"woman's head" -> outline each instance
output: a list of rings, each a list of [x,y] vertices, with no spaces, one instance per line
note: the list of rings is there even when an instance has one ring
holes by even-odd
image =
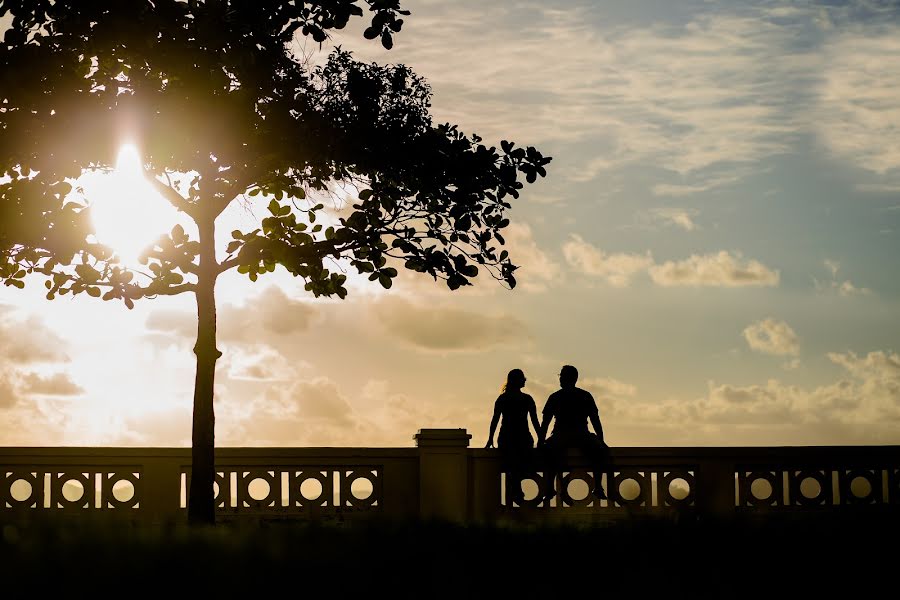
[[[513,369],[508,374],[506,383],[504,386],[504,391],[516,391],[524,387],[526,380],[524,373],[521,369]]]

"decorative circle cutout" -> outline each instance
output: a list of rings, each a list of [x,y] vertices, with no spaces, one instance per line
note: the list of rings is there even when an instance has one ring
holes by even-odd
[[[23,503],[29,500],[34,493],[34,488],[31,482],[25,479],[19,478],[14,480],[10,486],[10,495],[12,499],[18,503]]]
[[[543,500],[545,482],[545,478],[539,473],[531,473],[522,479],[521,484],[522,497],[516,502],[511,495],[515,493],[515,486],[509,478],[509,474],[507,474],[507,489],[506,506],[511,506],[518,505],[524,507],[537,507]]]
[[[332,504],[333,475],[329,472],[325,473],[318,471],[302,471],[294,473],[290,487],[290,502],[292,506],[320,506]]]
[[[620,481],[618,488],[619,494],[622,498],[624,500],[628,502],[632,502],[638,499],[641,494],[641,485],[637,480],[631,477],[629,477]]]
[[[807,499],[814,499],[819,497],[823,490],[821,485],[817,479],[808,475],[800,482],[799,489],[803,497]]]
[[[650,499],[650,488],[651,482],[650,475],[636,470],[614,472],[611,476],[607,492],[610,501],[610,505],[633,506],[649,505]]]
[[[102,502],[101,506],[105,508],[136,508],[140,502],[139,491],[139,474],[129,471],[117,471],[119,472],[104,473],[102,483]]]
[[[247,487],[248,495],[254,500],[259,502],[265,500],[271,492],[271,487],[269,482],[259,477],[256,477],[250,481]]]
[[[571,479],[567,482],[566,491],[567,495],[574,500],[578,501],[586,499],[590,493],[590,488],[588,483],[583,479],[580,478],[576,479]]]
[[[772,484],[767,479],[761,478],[756,478],[750,485],[751,494],[758,500],[762,500],[763,501],[768,500],[772,497],[774,490]]]
[[[866,477],[859,475],[851,479],[849,488],[852,494],[859,499],[866,499],[873,493],[873,487]]]
[[[74,479],[67,479],[62,484],[62,495],[65,500],[71,503],[75,503],[83,499],[85,495],[85,488],[81,481]]]
[[[560,497],[563,503],[568,506],[589,506],[596,500],[591,493],[594,483],[594,479],[593,474],[583,470],[567,472],[560,480]],[[573,495],[573,486],[576,492]]]
[[[659,504],[662,506],[688,506],[693,504],[695,500],[694,495],[695,481],[695,477],[692,471],[685,469],[679,469],[674,471],[664,471],[658,475]]]
[[[535,478],[528,477],[521,480],[521,486],[522,496],[525,501],[532,501],[536,499],[540,493],[540,487]]]
[[[377,503],[380,504],[379,475],[371,469],[344,472],[341,481],[341,502],[343,506],[364,507],[371,507]]]
[[[125,503],[133,499],[135,494],[135,489],[133,484],[131,481],[120,479],[113,484],[112,489],[112,495],[118,502]]]
[[[0,498],[4,498],[11,506],[28,507],[41,504],[43,492],[43,476],[33,472],[23,471],[13,471],[5,473],[6,477],[4,485],[9,483],[9,487],[0,491]],[[30,493],[26,496],[23,493],[30,489]]]
[[[299,488],[300,495],[306,500],[312,501],[319,499],[322,495],[324,488],[321,481],[315,478],[307,478],[300,483]]]
[[[680,477],[676,477],[670,480],[667,488],[669,496],[674,500],[679,501],[683,501],[687,499],[691,492],[691,485],[684,479]]]
[[[374,487],[372,481],[365,477],[358,477],[352,481],[350,488],[351,493],[353,497],[359,500],[366,500],[370,498],[374,491]]]

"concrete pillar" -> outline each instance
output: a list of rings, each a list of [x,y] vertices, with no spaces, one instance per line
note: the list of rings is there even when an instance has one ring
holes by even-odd
[[[422,429],[414,436],[419,452],[419,498],[420,518],[425,519],[437,519],[461,523],[466,522],[468,515],[468,445],[472,436],[464,429]]]
[[[155,524],[165,524],[178,522],[184,518],[180,511],[181,489],[181,477],[180,466],[183,460],[178,457],[146,457],[143,461],[143,466],[141,476],[142,493],[140,499],[140,510],[144,521]]]
[[[704,458],[699,461],[698,468],[695,474],[696,496],[696,507],[701,518],[716,520],[725,520],[733,518],[735,514],[735,465],[733,460]]]

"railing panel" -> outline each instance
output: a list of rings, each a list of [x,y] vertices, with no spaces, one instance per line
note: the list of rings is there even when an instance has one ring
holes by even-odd
[[[414,449],[320,448],[223,448],[217,450],[214,490],[217,513],[221,518],[353,518],[376,515],[403,518],[415,517],[418,507],[418,452]],[[185,522],[190,476],[190,449],[56,448],[0,448],[0,521],[22,521],[58,516],[108,515],[142,521]]]
[[[464,430],[426,430],[417,436],[418,448],[223,448],[216,450],[215,502],[220,519],[282,519],[431,518],[483,522],[509,518],[534,521],[616,519],[638,516],[696,516],[700,518],[732,518],[736,516],[809,515],[859,511],[897,510],[900,505],[900,447],[615,448],[600,474],[606,498],[600,500],[589,493],[594,486],[591,464],[574,452],[554,481],[555,498],[544,499],[546,464],[539,451],[535,453],[534,469],[524,480],[525,497],[518,502],[510,475],[504,472],[497,450],[467,449],[468,437]],[[190,473],[190,449],[175,448],[0,448],[0,520],[7,522],[47,518],[118,518],[136,521],[185,522]]]
[[[900,448],[893,446],[877,447],[691,448],[621,448],[612,450],[610,459],[600,476],[607,498],[599,499],[587,493],[594,485],[591,467],[582,456],[573,452],[568,456],[567,469],[559,473],[554,484],[555,497],[548,501],[537,490],[544,490],[547,484],[541,452],[536,452],[536,469],[523,478],[525,499],[517,503],[511,476],[500,467],[497,452],[474,450],[473,470],[480,474],[480,488],[472,491],[478,497],[495,484],[501,490],[492,510],[488,501],[476,497],[470,504],[480,508],[474,515],[481,520],[527,512],[530,519],[599,517],[617,518],[641,514],[650,515],[687,514],[729,518],[741,514],[814,514],[832,510],[864,510],[868,507],[900,506]],[[491,483],[479,461],[491,464],[495,474]],[[577,495],[570,492],[574,485],[578,490]]]

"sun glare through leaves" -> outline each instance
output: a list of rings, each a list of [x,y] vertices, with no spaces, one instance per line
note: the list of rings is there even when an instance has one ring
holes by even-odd
[[[91,202],[91,210],[97,241],[112,248],[125,267],[137,267],[140,254],[160,236],[166,232],[178,221],[177,211],[160,196],[145,177],[139,151],[133,144],[125,144],[120,148],[115,169],[112,173],[97,176],[84,185],[87,197]]]

